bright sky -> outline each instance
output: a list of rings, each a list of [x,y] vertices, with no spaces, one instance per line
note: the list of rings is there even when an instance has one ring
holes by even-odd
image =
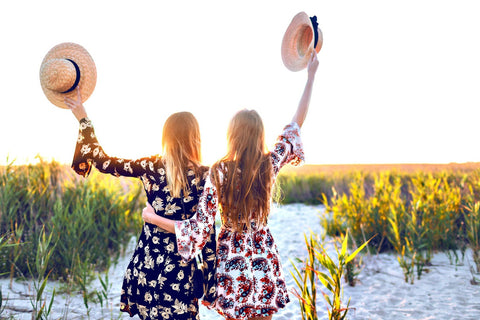
[[[191,111],[199,121],[202,133],[204,163],[209,164],[224,154],[227,123],[236,111],[243,108],[256,109],[264,120],[269,146],[293,116],[306,81],[306,71],[292,72],[286,69],[281,60],[280,47],[284,32],[294,15],[301,11],[317,16],[324,40],[309,113],[301,131],[308,164],[381,163],[439,163],[480,161],[478,114],[480,107],[480,2],[473,0],[412,0],[390,1],[383,0],[305,1],[254,0],[232,1],[55,1],[19,0],[0,2],[0,111],[0,165],[17,158],[16,164],[34,160],[37,153],[47,160],[71,163],[79,125],[70,111],[56,107],[44,96],[39,80],[39,68],[45,54],[54,46],[63,42],[75,42],[85,47],[95,61],[98,75],[96,89],[85,105],[102,146],[109,155],[127,158],[136,158],[160,153],[162,125],[170,113],[178,111]]]

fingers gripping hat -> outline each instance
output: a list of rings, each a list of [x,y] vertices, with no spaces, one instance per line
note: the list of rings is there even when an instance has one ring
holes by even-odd
[[[64,97],[69,97],[75,99],[77,94],[75,90],[79,86],[82,103],[90,97],[95,87],[97,74],[95,65],[93,60],[89,53],[81,46],[76,43],[62,43],[52,48],[46,55],[42,62],[40,69],[40,80],[42,89],[48,100],[58,107],[68,109],[64,102]]]
[[[293,18],[284,35],[281,50],[282,60],[287,68],[292,71],[298,71],[304,69],[307,65],[312,52],[314,49],[318,53],[322,47],[323,41],[323,35],[318,25],[316,16],[310,17],[309,18],[305,12],[300,12]]]

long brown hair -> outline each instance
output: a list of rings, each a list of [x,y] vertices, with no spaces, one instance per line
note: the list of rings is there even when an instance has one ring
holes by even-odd
[[[219,194],[219,201],[223,222],[229,227],[237,231],[250,230],[252,220],[258,227],[266,224],[270,206],[273,178],[272,164],[265,145],[265,135],[263,123],[258,113],[253,110],[241,110],[230,121],[227,133],[227,154],[212,166],[213,177]]]
[[[201,160],[201,142],[199,126],[195,117],[189,112],[177,112],[168,117],[163,127],[162,140],[163,157],[166,169],[167,183],[170,192],[173,197],[180,197],[182,191],[186,195],[189,190],[189,186],[186,173],[186,169],[193,166],[197,176]]]

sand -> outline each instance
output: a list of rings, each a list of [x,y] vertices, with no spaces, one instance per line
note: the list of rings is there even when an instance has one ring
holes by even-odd
[[[351,298],[348,319],[437,319],[441,320],[460,319],[480,319],[480,285],[471,285],[472,274],[469,267],[472,263],[471,252],[467,252],[465,258],[457,263],[451,262],[445,253],[436,253],[427,272],[424,272],[420,280],[415,279],[414,284],[406,283],[401,269],[394,254],[363,255],[364,266],[358,277],[358,284],[352,288],[344,283],[344,300]],[[304,233],[310,229],[317,233],[321,232],[318,215],[323,211],[323,206],[311,206],[300,204],[294,204],[277,207],[273,210],[269,224],[280,252],[288,286],[295,289],[295,284],[290,273],[292,269],[291,259],[305,257]],[[109,286],[108,291],[108,301],[101,306],[91,302],[89,317],[81,295],[77,293],[70,296],[57,294],[54,301],[49,319],[131,319],[128,315],[119,312],[119,297],[124,272],[135,244],[135,239],[132,239],[125,256],[120,259],[117,265],[111,267],[108,273]],[[0,318],[12,315],[16,319],[31,319],[32,308],[29,297],[32,293],[31,283],[18,281],[14,281],[12,290],[9,289],[9,279],[0,279],[4,299],[8,296],[5,309]],[[300,309],[298,301],[291,293],[291,302],[273,318],[283,320],[301,319]],[[317,308],[319,319],[328,319],[324,300],[319,291]],[[208,320],[224,319],[214,311],[201,307],[201,319]],[[61,288],[61,283],[49,282],[46,290],[49,297],[54,287]],[[101,290],[100,281],[93,281],[89,290]],[[473,275],[480,281],[480,274]],[[318,288],[323,289],[319,283]],[[102,279],[106,274],[101,274]]]

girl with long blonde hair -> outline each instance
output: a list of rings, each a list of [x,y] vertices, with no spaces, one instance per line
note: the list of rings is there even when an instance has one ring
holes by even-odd
[[[132,160],[108,156],[100,145],[96,137],[92,123],[88,118],[80,96],[79,89],[77,99],[66,98],[65,102],[80,123],[80,127],[72,167],[79,174],[87,178],[93,165],[101,172],[117,176],[136,177],[142,181],[147,197],[147,201],[153,208],[156,215],[179,221],[191,218],[195,214],[199,198],[202,194],[209,167],[201,166],[201,142],[198,122],[190,112],[173,113],[166,121],[163,128],[162,141],[163,154]],[[132,317],[136,315],[141,319],[165,319],[188,320],[199,319],[199,305],[193,291],[193,277],[194,265],[193,261],[183,261],[178,253],[175,236],[150,223],[144,223],[135,250],[125,273],[121,293],[120,311],[128,313]],[[215,227],[207,237],[206,244],[202,249],[205,263],[205,286],[207,292],[203,299],[210,302],[215,301],[215,272],[216,256]]]
[[[315,74],[319,66],[315,50],[308,64],[308,78],[299,104],[290,124],[286,126],[278,137],[273,149],[268,152],[265,146],[265,135],[262,120],[255,110],[243,110],[237,113],[230,122],[227,134],[228,149],[226,155],[211,167],[195,217],[182,221],[174,221],[160,217],[152,213],[152,209],[148,206],[142,211],[144,220],[176,234],[179,253],[185,262],[193,258],[198,250],[203,248],[210,233],[215,224],[215,214],[219,211],[222,223],[217,242],[217,268],[216,272],[217,290],[217,299],[209,307],[214,308],[228,320],[237,319],[269,319],[290,301],[278,251],[267,223],[272,199],[272,190],[279,171],[286,164],[298,165],[304,161],[303,147],[300,137],[300,128],[303,124],[308,110]]]

